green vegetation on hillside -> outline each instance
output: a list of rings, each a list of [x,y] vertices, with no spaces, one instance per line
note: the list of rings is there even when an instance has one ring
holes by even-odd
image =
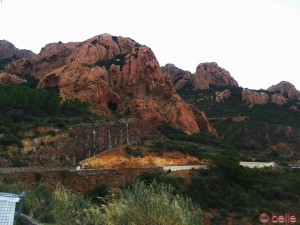
[[[300,158],[299,146],[300,142],[300,112],[289,108],[297,103],[290,100],[287,105],[280,106],[270,103],[265,105],[249,108],[242,100],[242,88],[232,87],[214,87],[208,90],[199,90],[195,91],[188,87],[179,91],[179,94],[188,102],[205,112],[210,122],[218,132],[223,143],[229,143],[237,147],[244,160],[250,160],[263,161],[274,160],[280,163],[290,163],[296,161]],[[228,89],[231,91],[231,96],[227,101],[220,103],[216,102],[214,98],[216,92]],[[279,154],[277,158],[270,157],[273,150]],[[241,118],[241,122],[235,122],[233,118]]]
[[[269,142],[276,141],[284,141],[286,129],[279,130],[277,124],[270,124],[257,121],[248,120],[244,122],[245,128],[239,123],[234,123],[230,120],[218,121],[223,127],[222,131],[230,130],[224,135],[230,137],[225,140],[221,140],[206,134],[196,134],[189,136],[180,130],[175,129],[166,125],[158,127],[159,131],[170,139],[169,140],[153,142],[153,151],[165,150],[182,152],[186,154],[195,156],[201,159],[209,159],[211,163],[209,169],[205,169],[190,171],[191,180],[180,186],[177,190],[191,197],[194,202],[201,205],[205,211],[214,211],[214,216],[212,220],[212,224],[222,224],[230,214],[241,223],[245,217],[256,223],[259,222],[259,215],[263,212],[270,214],[272,212],[279,214],[287,211],[299,217],[297,209],[300,205],[299,197],[300,193],[299,189],[297,188],[300,184],[300,171],[289,169],[286,164],[293,160],[293,155],[284,155],[275,150],[270,152],[268,151],[257,150],[255,141],[252,146],[246,145],[249,132],[256,132],[258,141],[265,128],[270,129],[277,130],[276,136],[270,138]],[[239,161],[250,161],[253,159],[249,156],[255,157],[259,161],[267,161],[274,160],[278,163],[276,168],[251,169],[240,166]],[[170,183],[177,180],[169,180],[168,176],[160,174],[140,175],[140,179],[150,182],[155,179],[165,183]],[[236,133],[230,133],[235,125]],[[262,130],[262,123],[265,127]],[[200,137],[205,137],[204,140]]]
[[[300,203],[300,192],[299,188],[300,182],[300,171],[278,166],[277,168],[252,169],[240,166],[239,163],[240,159],[237,151],[231,147],[227,147],[217,150],[211,150],[215,153],[208,155],[212,163],[209,169],[192,170],[189,172],[191,177],[190,181],[184,183],[176,177],[165,174],[151,173],[153,174],[142,174],[137,178],[149,183],[155,180],[164,183],[175,185],[177,191],[190,197],[194,203],[199,204],[206,211],[213,211],[215,215],[213,219],[213,225],[218,225],[225,221],[227,216],[231,215],[241,223],[246,216],[249,220],[255,223],[259,222],[259,215],[263,212],[270,214],[273,212],[276,214],[284,214],[284,212],[289,212],[293,215],[300,216],[298,210]]]
[[[289,109],[292,104],[292,102],[284,106],[279,106],[271,103],[263,106],[255,106],[252,108],[247,107],[242,101],[242,88],[232,87],[227,87],[231,92],[231,97],[227,101],[220,103],[215,102],[215,100],[210,97],[214,96],[216,91],[221,91],[227,88],[217,88],[206,90],[202,90],[194,91],[189,87],[179,91],[179,94],[188,102],[194,105],[201,110],[205,111],[205,112],[209,118],[224,117],[230,117],[240,115],[247,116],[254,120],[262,121],[273,124],[277,124],[283,126],[289,126],[296,127],[300,128],[300,113]]]
[[[171,186],[154,182],[149,184],[139,181],[135,181],[126,189],[115,191],[105,196],[104,200],[101,205],[92,203],[90,199],[86,198],[82,195],[76,195],[61,187],[52,192],[48,186],[44,185],[40,186],[34,191],[27,191],[27,197],[24,202],[24,213],[39,220],[41,222],[69,225],[79,224],[84,225],[130,225],[134,224],[141,225],[153,224],[168,225],[172,224],[177,225],[203,225],[203,215],[199,205],[192,203],[191,199],[177,194],[173,194],[174,189]],[[19,193],[25,188],[21,185],[8,186],[0,184],[0,191],[15,193]]]
[[[99,117],[89,112],[89,104],[85,102],[82,102],[77,99],[72,99],[62,100],[57,93],[52,92],[48,92],[22,85],[0,85],[0,159],[8,160],[11,166],[25,166],[26,162],[22,158],[21,150],[23,146],[21,141],[25,132],[28,130],[38,126],[47,125],[55,126],[59,128],[63,128],[68,125],[83,122],[90,122]]]

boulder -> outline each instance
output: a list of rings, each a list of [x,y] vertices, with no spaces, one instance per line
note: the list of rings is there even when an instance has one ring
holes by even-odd
[[[231,96],[231,91],[228,89],[223,90],[225,91],[220,92],[216,92],[215,94],[216,98],[215,96],[215,101],[220,103],[221,102],[227,101]]]

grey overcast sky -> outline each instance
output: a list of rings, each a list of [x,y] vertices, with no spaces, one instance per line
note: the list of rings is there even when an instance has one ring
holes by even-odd
[[[202,62],[216,62],[222,67],[228,70],[241,86],[253,89],[266,88],[283,80],[291,82],[300,90],[300,0],[164,0],[140,1],[134,0],[71,0],[1,0],[0,5],[0,39],[8,40],[19,48],[30,49],[37,53],[48,43],[61,41],[65,42],[74,41],[82,41],[99,34],[106,33],[118,36],[130,37],[140,43],[149,46],[154,52],[160,64],[172,63],[180,68],[194,72],[197,65]]]

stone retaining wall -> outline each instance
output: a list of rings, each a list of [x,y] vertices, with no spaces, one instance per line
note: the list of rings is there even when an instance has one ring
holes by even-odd
[[[36,187],[40,184],[45,183],[49,184],[50,186],[54,188],[58,185],[62,185],[67,188],[77,193],[82,193],[86,191],[94,188],[98,185],[105,184],[111,188],[119,187],[131,181],[136,177],[141,174],[145,172],[163,172],[162,168],[137,168],[131,169],[125,168],[127,169],[114,169],[92,170],[69,170],[65,169],[44,171],[40,170],[32,171],[24,172],[26,171],[12,172],[8,173],[0,170],[0,181],[6,184],[12,184],[20,182],[32,188]]]

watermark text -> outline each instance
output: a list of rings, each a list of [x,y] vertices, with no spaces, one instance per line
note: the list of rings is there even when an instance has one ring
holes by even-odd
[[[273,211],[271,215],[269,215],[266,213],[261,213],[259,217],[260,222],[265,223],[282,224],[294,224],[298,221],[297,220],[296,216],[290,213],[286,213],[282,215],[275,214]]]

